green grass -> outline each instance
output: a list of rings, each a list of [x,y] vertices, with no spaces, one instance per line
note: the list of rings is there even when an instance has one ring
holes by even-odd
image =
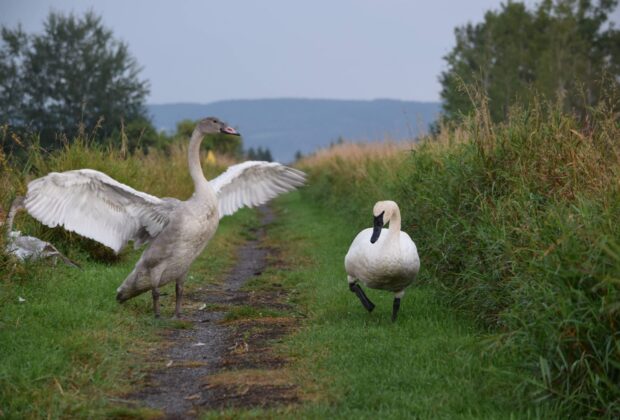
[[[508,123],[492,125],[483,107],[462,126],[444,130],[439,137],[426,139],[411,150],[388,154],[376,147],[365,154],[347,143],[306,159],[301,166],[311,174],[306,198],[342,215],[358,229],[367,226],[372,205],[378,200],[392,199],[399,203],[403,217],[403,229],[412,235],[418,245],[426,278],[449,307],[462,311],[496,336],[491,342],[528,373],[520,379],[519,388],[533,401],[550,401],[561,413],[586,417],[617,418],[620,414],[620,251],[620,224],[616,223],[620,209],[620,126],[615,113],[604,105],[589,111],[586,121],[560,112],[552,106],[538,105],[526,110],[514,110]]]
[[[286,314],[283,312],[277,311],[267,308],[258,308],[253,306],[243,305],[235,306],[228,310],[224,318],[225,321],[245,320],[250,319],[269,317],[278,317]]]
[[[308,268],[307,279],[315,280],[304,285],[313,296],[309,308],[318,322],[296,338],[295,348],[305,349],[306,354],[321,354],[321,348],[327,352],[305,368],[310,372],[329,372],[326,378],[317,377],[318,384],[330,377],[329,394],[337,403],[319,405],[308,413],[343,418],[357,417],[370,418],[441,417],[506,418],[512,413],[524,412],[523,400],[515,397],[515,381],[502,371],[513,367],[491,354],[482,343],[489,338],[470,321],[451,310],[440,300],[432,287],[427,285],[429,273],[424,271],[424,253],[422,256],[421,286],[412,286],[404,297],[398,321],[392,325],[390,318],[393,295],[368,289],[368,296],[378,307],[369,315],[348,289],[343,264],[343,256],[356,232],[343,218],[338,223],[322,224],[320,220],[331,216],[327,211],[307,211],[308,200],[296,210],[314,218],[306,230],[316,262],[315,268]]]
[[[294,361],[291,368],[301,384],[305,405],[262,412],[237,410],[209,414],[207,418],[219,417],[224,418],[271,416],[286,418],[472,418],[522,418],[548,417],[551,413],[542,406],[534,407],[517,390],[519,372],[511,361],[492,351],[489,340],[490,336],[469,320],[450,309],[439,299],[435,289],[428,285],[428,271],[424,271],[424,254],[420,284],[411,287],[404,298],[397,323],[391,323],[392,294],[368,289],[369,296],[377,306],[371,314],[367,313],[358,300],[348,289],[343,263],[344,255],[357,231],[343,215],[320,208],[296,192],[277,200],[280,217],[269,231],[269,240],[285,248],[281,257],[288,268],[269,274],[271,281],[278,281],[291,291],[291,300],[305,317],[301,331],[285,339],[279,348]]]
[[[7,418],[78,417],[96,418],[116,413],[114,398],[130,390],[148,368],[145,360],[161,338],[158,334],[163,328],[188,328],[185,324],[174,323],[169,320],[174,310],[174,285],[162,287],[162,320],[154,320],[150,294],[144,294],[120,306],[115,299],[115,290],[129,272],[139,255],[139,251],[129,253],[112,265],[83,260],[83,271],[62,266],[49,266],[44,263],[30,264],[18,269],[16,275],[0,284],[0,409]],[[240,243],[239,234],[256,219],[254,212],[246,210],[223,220],[214,239],[193,266],[186,283],[189,289],[214,281],[234,262],[234,248]],[[22,303],[17,302],[19,297],[26,300]]]
[[[481,417],[485,418],[569,416],[618,418],[620,411],[620,225],[616,222],[620,211],[620,133],[615,104],[604,104],[579,118],[539,103],[526,110],[514,110],[506,124],[492,125],[482,103],[475,116],[408,151],[393,147],[383,154],[379,146],[365,154],[347,144],[306,160],[303,168],[310,173],[308,189],[280,200],[280,217],[269,238],[282,245],[286,266],[267,270],[259,287],[287,286],[294,312],[305,318],[303,330],[288,341],[288,352],[295,360],[309,403],[295,411],[275,411],[284,416]],[[97,417],[106,414],[114,393],[127,389],[146,367],[136,361],[153,346],[157,330],[174,325],[153,321],[148,295],[118,307],[112,296],[139,254],[131,251],[114,258],[100,246],[58,229],[50,230],[21,217],[17,228],[50,241],[85,266],[83,271],[33,264],[20,265],[0,251],[0,409],[7,417]],[[347,288],[341,260],[356,231],[369,225],[372,204],[386,197],[400,203],[404,229],[416,240],[422,261],[420,284],[406,293],[398,323],[390,324],[391,295],[368,291],[378,308],[368,315]],[[191,192],[183,147],[172,147],[169,152],[126,156],[81,140],[49,155],[33,147],[24,163],[0,154],[0,203],[5,209],[16,194],[23,194],[28,179],[50,172],[93,166],[138,189],[162,196],[187,197]],[[190,273],[189,286],[214,281],[229,266],[235,242],[216,239]],[[254,239],[255,213],[247,212],[226,220],[216,238]],[[173,293],[169,286],[163,316],[170,316]],[[209,177],[223,168],[205,167]]]

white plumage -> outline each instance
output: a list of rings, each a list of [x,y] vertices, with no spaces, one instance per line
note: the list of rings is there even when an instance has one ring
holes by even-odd
[[[220,219],[225,216],[233,214],[242,207],[254,207],[262,204],[280,194],[290,191],[295,187],[303,184],[306,176],[300,171],[275,162],[247,161],[230,167],[226,171],[210,182],[218,198],[218,208]]]
[[[292,190],[305,182],[305,173],[276,163],[252,161],[234,165],[209,183],[205,178],[200,166],[199,153],[200,144],[205,134],[219,132],[237,135],[236,131],[215,118],[207,118],[200,121],[193,133],[188,150],[189,170],[196,188],[193,196],[186,201],[169,198],[159,198],[136,190],[113,179],[104,173],[89,169],[83,169],[50,174],[29,183],[24,206],[31,215],[49,227],[60,226],[102,243],[117,252],[132,240],[136,246],[146,243],[150,244],[131,273],[118,289],[117,299],[121,302],[152,289],[155,315],[159,316],[158,287],[172,281],[177,283],[177,304],[175,314],[179,315],[184,280],[190,265],[201,252],[215,232],[222,216],[233,214],[240,208],[257,206],[282,193]]]
[[[400,305],[400,300],[404,295],[405,290],[415,279],[421,266],[416,246],[408,234],[400,230],[401,224],[400,212],[397,204],[392,201],[380,201],[375,204],[373,211],[375,222],[373,228],[365,229],[359,233],[353,241],[345,257],[345,265],[349,287],[358,297],[366,309],[370,311],[374,310],[374,305],[365,294],[359,285],[358,281],[371,288],[390,291],[395,294],[392,318],[395,321]],[[389,223],[389,229],[383,229],[383,225]]]
[[[89,168],[59,173],[55,172],[29,182],[25,205],[28,211],[33,217],[50,227],[62,226],[68,230],[97,241],[118,252],[132,239],[137,247],[157,236],[168,223],[170,215],[182,201],[172,198],[160,198],[134,189],[113,179],[104,173]],[[217,197],[219,218],[233,214],[242,207],[254,207],[262,204],[282,193],[289,191],[304,183],[305,175],[300,171],[274,162],[248,161],[230,167],[210,183]]]
[[[66,229],[95,240],[118,252],[131,240],[139,242],[146,232],[153,239],[168,223],[170,214],[181,201],[174,199],[162,199],[136,190],[115,180],[102,172],[90,169],[81,169],[58,173],[54,172],[29,182],[25,205],[27,210],[35,218],[49,227],[62,226]]]

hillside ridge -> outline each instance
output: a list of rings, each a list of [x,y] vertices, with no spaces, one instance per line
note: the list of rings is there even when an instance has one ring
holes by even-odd
[[[389,99],[361,100],[275,98],[277,99],[242,99],[219,101],[205,104],[185,102],[147,105],[148,111],[157,129],[172,132],[176,129],[176,123],[184,119],[197,119],[208,115],[218,116],[239,129],[243,136],[245,148],[267,147],[271,150],[275,160],[283,162],[290,162],[298,150],[307,155],[320,147],[325,147],[341,138],[353,141],[363,141],[389,139],[396,140],[410,139],[428,131],[428,127],[438,116],[442,105],[438,102],[420,102]]]

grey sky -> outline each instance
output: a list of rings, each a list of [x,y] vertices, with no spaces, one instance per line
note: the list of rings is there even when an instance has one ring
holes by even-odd
[[[247,1],[153,0],[0,0],[0,25],[15,26],[19,21],[27,32],[39,31],[49,10],[80,13],[90,9],[103,16],[104,24],[113,30],[116,37],[128,42],[131,51],[143,68],[142,76],[150,81],[151,93],[148,103],[189,102],[205,103],[223,99],[291,97],[353,99],[393,98],[427,101],[438,101],[440,88],[437,78],[444,65],[442,58],[454,45],[453,28],[469,21],[480,22],[486,10],[499,8],[501,0],[435,0],[431,1],[397,0],[320,0],[308,1],[274,0]],[[612,20],[620,22],[620,11],[616,10]]]

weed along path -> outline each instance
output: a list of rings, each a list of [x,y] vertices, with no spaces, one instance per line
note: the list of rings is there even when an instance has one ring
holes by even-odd
[[[289,382],[284,370],[285,360],[272,351],[271,342],[291,332],[295,325],[295,318],[286,315],[291,306],[284,303],[287,293],[282,289],[269,290],[258,288],[246,290],[249,282],[260,277],[269,264],[277,260],[277,249],[265,245],[266,231],[276,215],[269,207],[262,207],[257,225],[249,228],[247,241],[236,249],[236,262],[233,268],[222,276],[223,280],[215,284],[196,286],[187,293],[183,321],[170,321],[172,328],[166,329],[162,347],[151,355],[154,369],[148,373],[142,387],[124,397],[132,406],[147,407],[156,410],[166,418],[192,418],[204,411],[232,407],[266,407],[293,403],[298,400],[296,386]]]

